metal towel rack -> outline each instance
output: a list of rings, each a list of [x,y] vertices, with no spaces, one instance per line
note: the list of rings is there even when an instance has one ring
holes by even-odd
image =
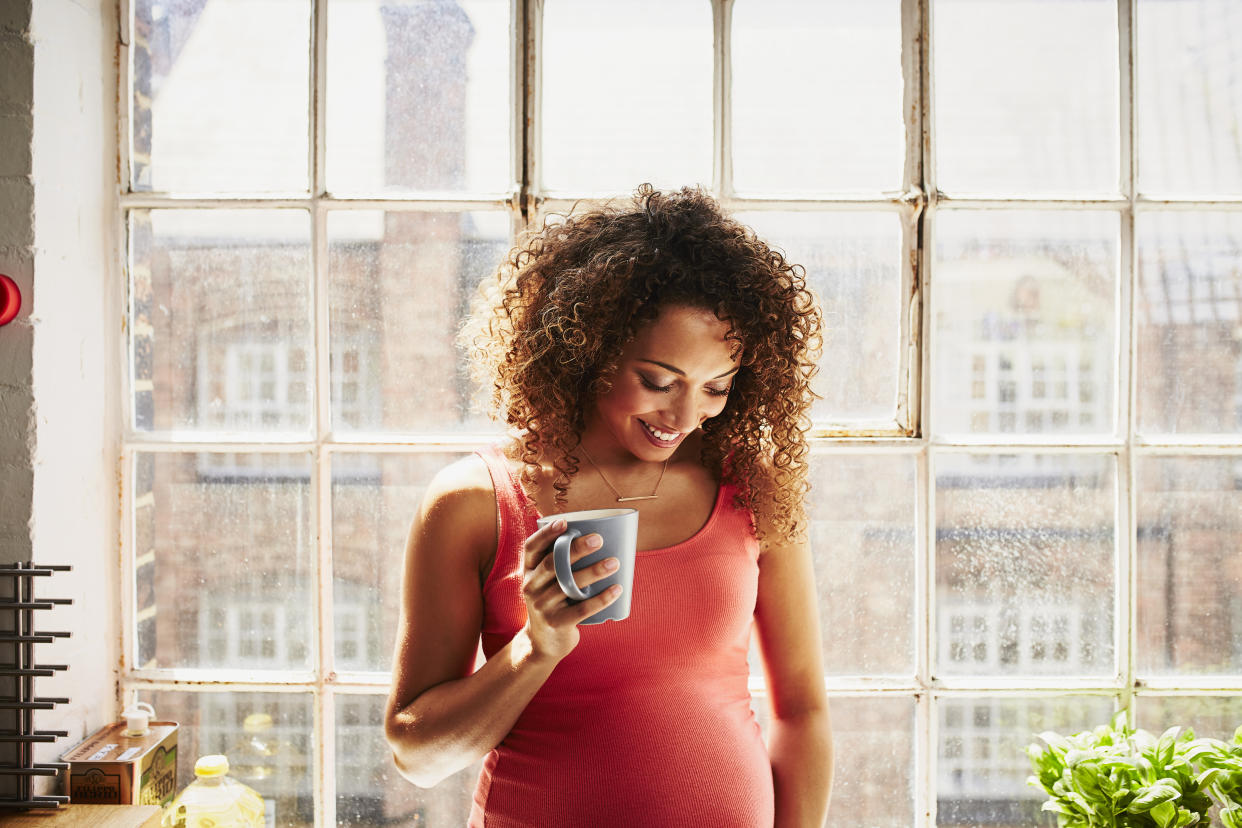
[[[70,636],[69,632],[36,630],[33,615],[38,611],[73,603],[69,598],[35,598],[34,579],[70,570],[70,565],[0,564],[0,724],[0,788],[0,810],[55,809],[70,799],[66,795],[34,795],[35,776],[55,776],[69,765],[62,762],[34,762],[34,744],[51,742],[68,735],[67,731],[35,730],[33,721],[35,710],[46,710],[69,702],[67,698],[38,697],[34,695],[34,680],[67,670],[67,665],[37,664],[34,655],[34,645]]]

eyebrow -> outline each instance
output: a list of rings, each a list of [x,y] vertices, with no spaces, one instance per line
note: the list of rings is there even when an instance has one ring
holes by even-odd
[[[640,358],[638,361],[656,365],[685,378],[685,373],[677,367],[661,361],[650,359]],[[713,380],[727,377],[737,372],[741,367],[739,364],[732,369],[717,376],[712,378]]]

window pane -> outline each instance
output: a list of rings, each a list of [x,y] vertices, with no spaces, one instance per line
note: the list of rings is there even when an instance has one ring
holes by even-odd
[[[313,722],[312,699],[308,693],[270,693],[231,691],[207,692],[178,692],[161,690],[143,694],[143,700],[151,702],[160,719],[179,722],[177,753],[177,783],[179,791],[194,780],[194,764],[198,757],[220,753],[229,757],[229,775],[254,789],[264,798],[268,826],[279,828],[308,828],[315,823],[312,795],[313,763]]]
[[[314,659],[312,614],[314,583],[315,534],[310,521],[310,455],[303,453],[275,454],[206,452],[194,453],[136,453],[134,485],[138,668],[186,667],[262,670],[309,669]]]
[[[401,604],[401,583],[407,532],[428,483],[438,470],[461,458],[461,454],[431,453],[393,454],[340,454],[333,454],[332,504],[336,670],[389,672]]]
[[[311,361],[309,215],[301,210],[136,210],[130,212],[131,302],[130,348],[132,360],[135,428],[142,431],[186,430],[257,432],[306,432],[310,427],[312,367]]]
[[[822,619],[825,664],[829,675],[894,675],[908,678],[914,676],[915,588],[916,457],[903,454],[862,455],[821,453],[814,455],[810,505],[811,537]]]
[[[1053,698],[941,698],[937,704],[939,724],[937,781],[937,826],[1057,826],[1055,815],[1040,810],[1045,794],[1025,781],[1033,773],[1025,750],[1041,732],[1050,730],[1066,735],[1107,723],[1115,706],[1114,699],[1097,695]]]
[[[1137,64],[1138,170],[1140,189],[1145,192],[1167,192],[1217,195],[1242,193],[1242,145],[1238,139],[1239,121],[1242,117],[1242,54],[1237,49],[1237,34],[1242,28],[1242,6],[1231,0],[1139,0],[1137,7]]]
[[[329,191],[400,191],[419,190],[500,192],[512,187],[510,95],[511,52],[510,12],[508,0],[458,0],[452,3],[393,3],[386,0],[331,0],[329,8],[327,115],[327,179]]]
[[[1209,737],[1232,743],[1235,731],[1242,722],[1242,695],[1219,696],[1196,695],[1192,696],[1163,696],[1141,695],[1136,698],[1135,718],[1136,726],[1157,735],[1174,726],[1193,729],[1197,737]]]
[[[814,4],[798,0],[743,0],[734,4],[732,14],[732,160],[735,188],[741,192],[896,191],[903,185],[904,141],[900,3],[895,0],[823,0]]]
[[[1242,538],[1242,456],[1142,457],[1137,464],[1138,576],[1138,669],[1156,674],[1219,673],[1242,673],[1242,555]]]
[[[192,2],[134,0],[135,35],[133,39],[132,158],[133,189],[173,192],[286,192],[308,190],[310,14],[312,3],[307,0],[196,0]]]
[[[936,505],[936,675],[1009,676],[1088,675],[1112,676],[1114,668],[1114,606],[1116,542],[1115,458],[1111,455],[1049,454],[935,454]]]
[[[391,751],[384,740],[383,721],[385,696],[336,694],[336,709],[336,795],[337,825],[362,827],[379,825],[426,826],[462,826],[468,823],[472,795],[482,761],[455,774],[430,789],[421,789],[401,777],[394,765]]]
[[[1237,264],[1242,256],[1242,213],[1155,212],[1138,215],[1139,287],[1137,339],[1138,427],[1143,432],[1206,433],[1242,433],[1242,272]]]
[[[932,284],[934,316],[934,405],[932,426],[937,433],[960,432],[999,434],[1114,434],[1117,425],[1115,408],[1119,227],[1117,214],[1096,212],[946,211],[939,214]]]
[[[510,218],[506,212],[443,213],[349,211],[328,214],[330,286],[332,406],[333,428],[339,431],[400,431],[443,432],[494,429],[483,413],[470,407],[478,399],[456,342],[457,330],[482,277],[494,271],[510,246]]]
[[[628,192],[644,181],[662,187],[712,183],[713,100],[713,29],[711,4],[697,0],[546,0],[543,23],[541,163],[543,184],[554,191]]]
[[[822,397],[811,410],[814,419],[836,423],[855,421],[891,423],[896,417],[898,387],[901,382],[901,339],[900,322],[903,306],[901,283],[902,237],[898,215],[887,212],[850,213],[836,212],[796,213],[790,212],[758,212],[738,214],[737,218],[787,255],[789,260],[806,268],[808,281],[823,305],[825,320],[824,352],[813,387]]]
[[[947,192],[1011,193],[1116,192],[1119,187],[1119,116],[1117,3],[1111,0],[1004,0],[933,0],[937,186]]]

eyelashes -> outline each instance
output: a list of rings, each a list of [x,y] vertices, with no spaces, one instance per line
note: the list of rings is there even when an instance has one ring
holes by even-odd
[[[672,384],[661,386],[649,380],[644,374],[638,374],[642,386],[648,390],[661,393],[667,393],[671,392],[673,388]],[[727,397],[731,390],[731,386],[723,389],[708,387],[704,389],[710,396],[719,397]]]

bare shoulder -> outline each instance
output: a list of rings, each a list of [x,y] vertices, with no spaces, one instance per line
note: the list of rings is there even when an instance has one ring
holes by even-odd
[[[487,465],[478,455],[470,454],[444,467],[432,478],[424,495],[412,531],[411,546],[420,540],[433,542],[436,546],[448,541],[454,546],[468,548],[481,567],[489,562],[496,545],[497,509],[492,481]]]

